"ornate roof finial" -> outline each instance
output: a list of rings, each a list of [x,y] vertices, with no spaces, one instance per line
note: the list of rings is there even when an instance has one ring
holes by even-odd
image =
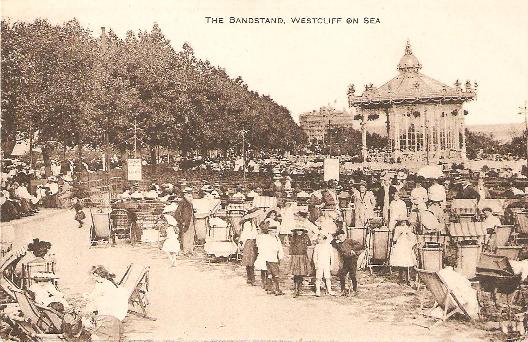
[[[422,66],[418,60],[413,54],[409,40],[407,40],[404,54],[400,60],[399,65],[398,63],[397,69],[401,72],[419,72]]]
[[[411,46],[409,38],[406,43],[405,51],[405,55],[412,55],[412,51]]]

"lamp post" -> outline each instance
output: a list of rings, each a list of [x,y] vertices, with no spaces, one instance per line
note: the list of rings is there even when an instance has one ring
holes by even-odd
[[[527,101],[525,100],[524,108],[523,106],[519,107],[520,111],[518,114],[524,114],[525,120],[525,130],[524,134],[526,141],[526,150],[527,166],[528,168],[528,110]]]

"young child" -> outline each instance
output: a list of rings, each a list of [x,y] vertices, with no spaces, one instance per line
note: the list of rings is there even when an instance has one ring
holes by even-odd
[[[267,288],[267,284],[268,274],[266,264],[264,249],[263,245],[265,240],[268,233],[268,228],[269,226],[267,222],[262,222],[259,226],[259,231],[256,237],[255,243],[257,248],[257,255],[256,259],[254,263],[254,270],[260,270],[261,278],[261,286],[265,291]]]
[[[314,249],[313,258],[314,265],[316,270],[316,296],[321,296],[320,288],[323,278],[325,279],[327,291],[328,295],[335,295],[331,288],[331,268],[334,262],[334,257],[333,250],[327,235],[320,234],[318,238],[318,242]]]
[[[394,232],[393,240],[395,244],[392,249],[390,257],[390,265],[399,268],[399,278],[401,282],[405,282],[408,286],[410,284],[409,273],[409,268],[416,266],[416,257],[413,248],[417,242],[416,237],[408,220],[404,219],[397,222]]]
[[[79,227],[80,229],[83,225],[83,222],[86,217],[84,211],[83,213],[83,208],[81,203],[80,203],[79,199],[75,198],[74,197],[73,204],[73,209],[76,211],[74,219],[79,223]]]
[[[290,270],[293,276],[294,284],[294,297],[298,297],[300,295],[303,279],[303,277],[309,275],[310,269],[310,263],[307,254],[307,247],[311,245],[311,242],[307,234],[307,230],[303,227],[296,227],[292,230],[293,234],[290,243],[290,254],[291,258],[290,263]]]
[[[266,266],[266,270],[261,275],[263,282],[263,286],[266,287],[268,273],[271,274],[273,283],[273,289],[267,289],[268,294],[283,295],[283,293],[280,289],[279,280],[280,273],[279,272],[279,261],[284,257],[282,246],[277,235],[277,227],[269,227],[267,222],[264,222],[261,228],[263,232],[267,230],[268,234],[264,234],[258,235],[256,240],[258,251],[257,261],[260,260],[265,262]],[[258,265],[256,261],[254,265]]]
[[[356,276],[358,256],[363,251],[364,247],[360,242],[347,238],[344,230],[341,230],[336,233],[335,247],[338,251],[343,261],[343,265],[339,275],[340,281],[341,295],[344,296],[357,294],[357,281]],[[347,293],[346,288],[346,280],[347,274],[351,280],[352,286]]]
[[[278,235],[277,226],[270,226],[269,231],[268,238],[264,247],[266,254],[266,266],[268,271],[271,275],[274,288],[270,292],[270,294],[274,294],[277,296],[285,294],[280,290],[280,285],[279,280],[280,275],[279,262],[284,258],[284,254],[281,242]]]
[[[171,267],[175,267],[176,257],[180,251],[180,243],[177,235],[174,229],[174,227],[169,225],[166,230],[167,234],[167,237],[163,244],[162,249],[164,251],[167,253],[168,257],[171,262]]]

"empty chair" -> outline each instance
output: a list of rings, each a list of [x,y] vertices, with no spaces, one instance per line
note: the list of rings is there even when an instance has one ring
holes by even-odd
[[[115,238],[113,234],[112,228],[112,224],[110,216],[110,213],[91,213],[92,223],[90,234],[90,243],[92,246],[96,245],[100,243],[110,243],[110,241],[115,244]]]
[[[435,301],[435,305],[431,311],[437,307],[441,308],[443,313],[439,321],[432,325],[435,326],[445,321],[455,314],[458,313],[471,320],[471,317],[466,310],[459,299],[448,286],[438,272],[434,272],[418,269],[417,271],[420,279],[431,293]]]

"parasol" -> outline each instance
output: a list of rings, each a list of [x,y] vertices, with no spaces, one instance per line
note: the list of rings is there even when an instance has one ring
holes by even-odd
[[[417,175],[426,178],[439,178],[444,176],[443,171],[441,167],[437,165],[428,165],[424,166],[418,170]]]

